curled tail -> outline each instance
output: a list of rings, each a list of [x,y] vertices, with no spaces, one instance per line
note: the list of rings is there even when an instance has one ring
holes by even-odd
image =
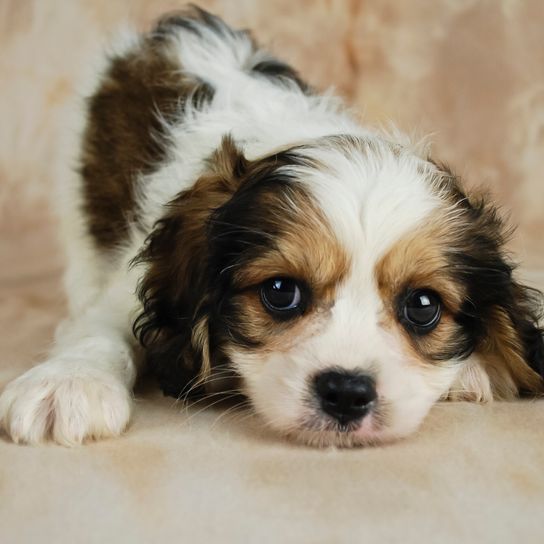
[[[155,40],[173,44],[172,54],[178,56],[178,60],[186,74],[195,77],[213,88],[217,88],[226,82],[243,75],[271,78],[280,83],[297,86],[305,92],[309,91],[309,87],[300,78],[294,69],[288,65],[276,59],[259,46],[247,30],[234,30],[218,17],[196,6],[191,6],[185,10],[167,15],[159,21],[152,34]]]

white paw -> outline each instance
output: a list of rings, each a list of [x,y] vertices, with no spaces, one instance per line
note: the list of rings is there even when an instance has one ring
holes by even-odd
[[[77,365],[70,365],[65,361],[52,360],[33,368],[9,384],[0,396],[0,424],[14,442],[34,444],[42,442],[50,438],[56,442],[67,446],[80,444],[87,439],[94,439],[115,436],[123,432],[129,422],[131,407],[131,396],[126,387],[111,374],[97,369],[83,368]]]

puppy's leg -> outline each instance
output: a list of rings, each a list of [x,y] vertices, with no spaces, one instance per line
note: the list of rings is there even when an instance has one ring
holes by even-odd
[[[130,316],[135,303],[132,293],[134,283],[127,280],[126,275],[124,280],[119,279],[102,292],[101,297],[78,316],[69,318],[58,328],[56,345],[45,362],[31,369],[8,385],[0,397],[0,424],[15,442],[38,443],[50,438],[60,444],[73,445],[82,443],[85,439],[110,437],[120,434],[128,424],[131,410],[131,391],[136,375],[130,331]]]

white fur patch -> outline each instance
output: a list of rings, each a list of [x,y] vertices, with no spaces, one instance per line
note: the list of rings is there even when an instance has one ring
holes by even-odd
[[[35,444],[51,438],[57,443],[69,446],[80,444],[86,439],[111,437],[121,434],[128,424],[131,410],[131,397],[124,383],[116,379],[107,369],[96,369],[88,359],[82,354],[79,359],[65,360],[61,358],[52,359],[32,369],[8,385],[0,398],[0,421],[5,430],[15,442]]]

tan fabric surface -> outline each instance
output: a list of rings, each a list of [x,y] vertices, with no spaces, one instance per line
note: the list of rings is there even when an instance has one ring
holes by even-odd
[[[0,542],[200,542],[542,542],[544,538],[544,401],[488,405],[438,404],[418,434],[393,446],[354,451],[314,450],[285,443],[261,429],[260,422],[246,413],[192,409],[189,413],[148,386],[138,393],[133,424],[124,437],[71,450],[54,446],[18,447],[0,437]],[[512,244],[525,264],[521,272],[532,284],[544,287],[544,187],[544,2],[533,1],[372,1],[278,0],[270,1],[210,0],[203,3],[236,24],[251,27],[313,82],[322,86],[332,83],[373,122],[397,119],[402,128],[435,133],[437,155],[449,160],[472,183],[489,185],[520,227]],[[2,0],[0,10],[0,386],[40,360],[65,309],[59,281],[63,263],[54,236],[54,219],[47,204],[53,180],[69,165],[63,154],[68,112],[77,85],[101,41],[125,20],[143,27],[164,10],[182,5],[174,0],[46,0]]]

